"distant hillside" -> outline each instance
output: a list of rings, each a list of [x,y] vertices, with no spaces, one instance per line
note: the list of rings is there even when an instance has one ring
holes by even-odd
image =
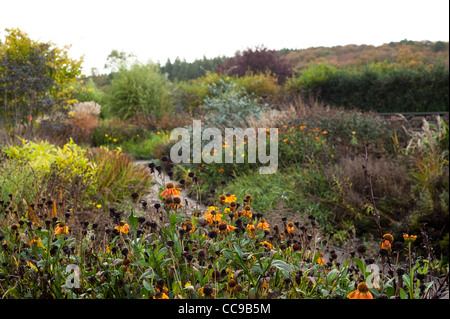
[[[406,64],[412,67],[423,65],[441,63],[445,65],[448,70],[449,63],[449,42],[444,42],[440,41],[436,42],[424,41],[423,42],[404,40],[399,42],[393,42],[379,46],[367,45],[350,45],[330,47],[316,47],[299,50],[285,49],[279,51],[294,68],[297,72],[307,68],[311,64],[326,62],[329,64],[339,68],[343,67],[360,66],[366,65],[371,63],[384,62],[391,63]]]

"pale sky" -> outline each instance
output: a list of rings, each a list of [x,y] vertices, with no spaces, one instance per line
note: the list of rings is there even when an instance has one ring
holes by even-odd
[[[140,62],[154,61],[164,64],[168,57],[173,61],[177,56],[189,62],[201,57],[233,56],[236,51],[263,45],[271,49],[293,48],[302,49],[311,47],[356,44],[380,45],[393,41],[410,40],[449,41],[449,0],[443,0],[279,0],[275,1],[259,0],[168,0],[162,1],[140,0],[78,0],[74,1],[58,0],[0,0],[0,40],[4,40],[5,28],[19,28],[35,40],[54,43],[59,47],[71,44],[70,56],[76,59],[84,55],[84,73],[90,76],[92,66],[102,72],[108,54],[114,49],[135,54]]]

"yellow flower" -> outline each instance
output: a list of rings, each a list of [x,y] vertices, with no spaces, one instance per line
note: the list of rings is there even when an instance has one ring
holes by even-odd
[[[113,142],[117,142],[117,138],[115,138],[114,137]]]
[[[373,299],[373,295],[370,293],[368,285],[364,282],[360,282],[362,283],[359,283],[356,290],[350,293],[349,293],[347,297],[350,299]]]
[[[207,208],[207,212],[216,211],[220,210],[219,209],[219,208],[214,206],[210,206]]]
[[[55,235],[66,234],[69,232],[69,228],[63,223],[59,223],[55,229],[54,235],[55,233]]]
[[[101,208],[103,206],[101,204],[97,204],[96,206],[97,208]]]
[[[298,128],[301,130],[303,130],[307,127],[303,125]]]
[[[220,222],[223,215],[218,213],[216,213],[218,212],[214,210],[206,213],[205,212],[204,219],[210,224],[208,225],[213,226],[215,222]]]
[[[235,195],[230,194],[226,194],[225,197],[225,203],[227,203],[236,202],[236,198]]]
[[[274,249],[274,246],[270,243],[268,241],[264,241],[260,243],[262,245],[270,249]]]

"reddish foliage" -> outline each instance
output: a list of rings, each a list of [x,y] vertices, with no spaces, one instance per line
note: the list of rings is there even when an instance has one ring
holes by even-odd
[[[235,57],[229,59],[218,65],[217,72],[220,73],[225,73],[230,76],[236,75],[240,77],[246,75],[246,73],[251,72],[255,74],[261,73],[270,72],[278,77],[278,83],[281,84],[285,82],[288,77],[292,75],[292,66],[281,56],[274,50],[269,50],[264,47],[257,47],[255,50],[249,49],[241,53],[240,52],[236,53]]]

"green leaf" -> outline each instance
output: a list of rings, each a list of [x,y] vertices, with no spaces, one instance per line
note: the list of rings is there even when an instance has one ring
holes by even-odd
[[[241,249],[237,243],[235,242],[234,241],[233,246],[235,251],[242,260],[243,257],[243,253]]]
[[[144,279],[143,284],[145,288],[146,289],[153,294],[155,294],[155,291],[153,286],[145,280]]]
[[[180,292],[180,289],[179,285],[175,282],[173,282],[172,285],[172,292],[175,296],[176,295]]]
[[[273,266],[281,270],[284,270],[288,272],[292,272],[294,270],[292,266],[284,261],[282,260],[273,260],[271,264],[271,266]]]
[[[128,218],[131,227],[136,228],[138,227],[138,218],[133,215],[133,210]]]
[[[222,253],[226,259],[231,260],[235,259],[234,258],[234,253],[230,250],[227,248],[226,248],[222,250]]]
[[[411,281],[410,277],[407,275],[405,274],[402,276],[403,280],[410,291],[412,289],[411,284],[412,284]]]
[[[400,298],[403,299],[408,299],[408,295],[406,293],[403,289],[404,288],[400,288]]]
[[[365,266],[363,261],[357,258],[353,258],[353,262],[354,260],[355,262],[363,274],[365,275]]]

